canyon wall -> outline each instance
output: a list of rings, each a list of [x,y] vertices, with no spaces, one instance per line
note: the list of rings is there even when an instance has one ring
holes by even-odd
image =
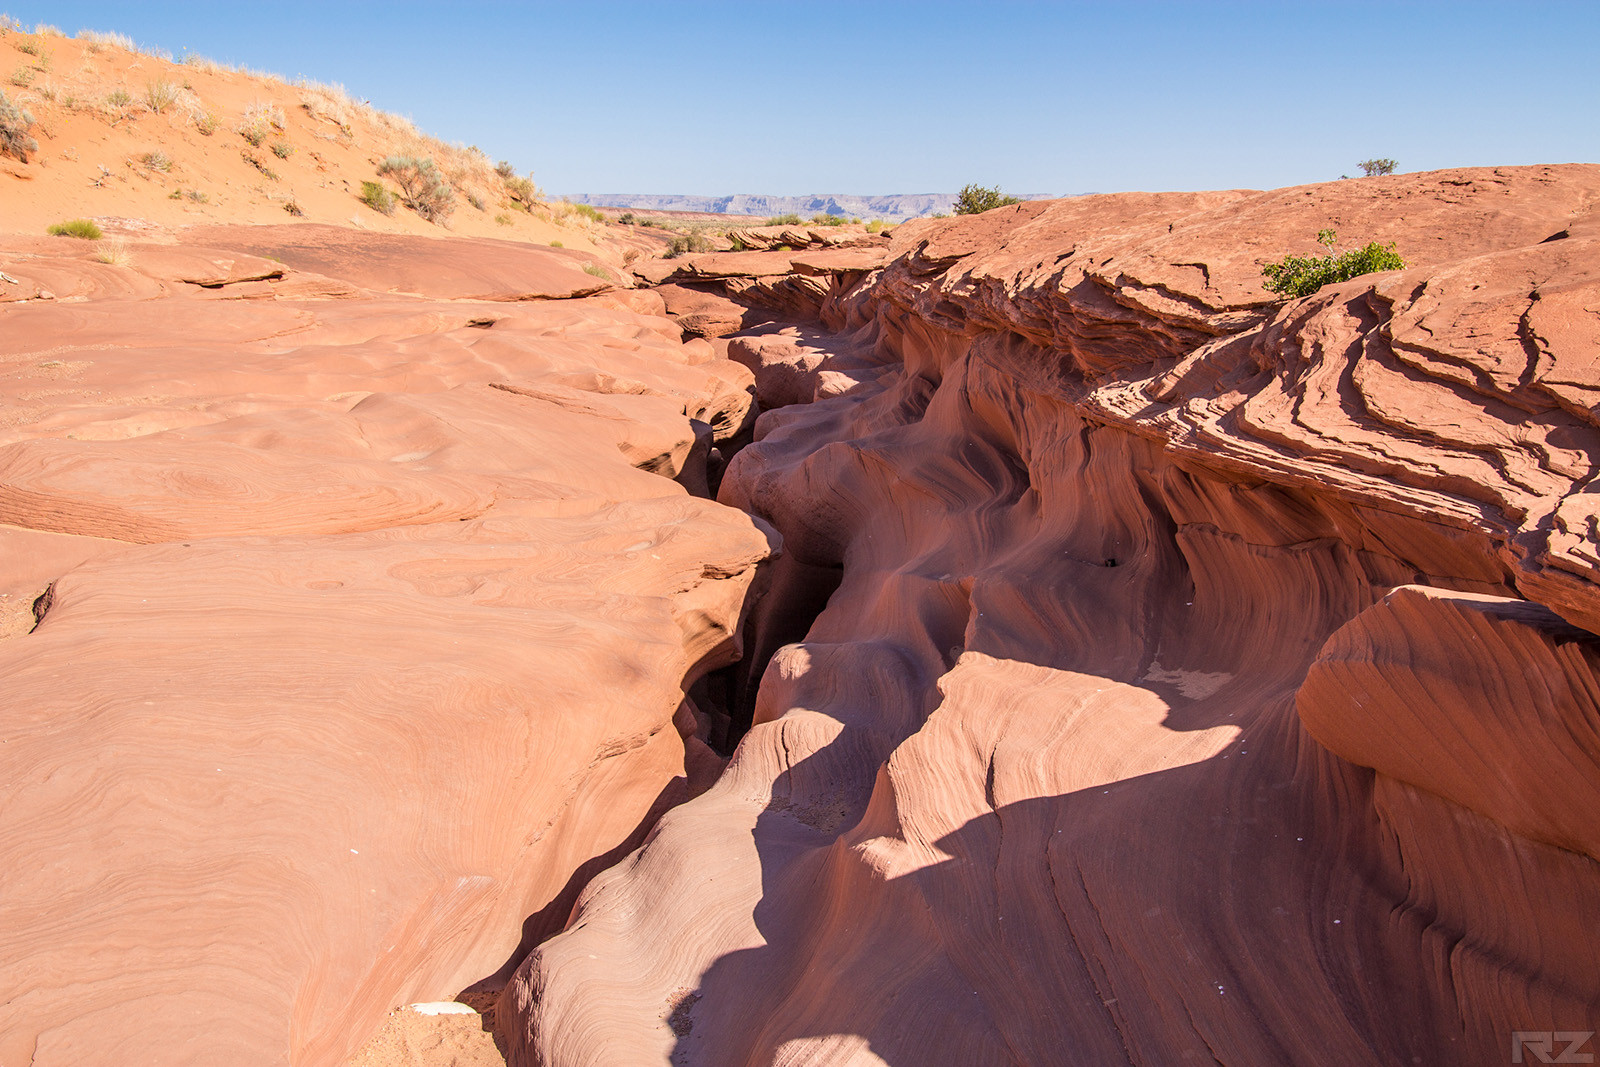
[[[499,1004],[512,1064],[608,1064],[1507,1063],[1514,1031],[1591,1031],[1599,1020],[1600,596],[1593,482],[1600,448],[1600,166],[1562,166],[1411,174],[1273,191],[1096,196],[900,226],[885,261],[813,304],[827,330],[768,327],[729,339],[772,405],[728,470],[718,498],[771,524],[783,537],[745,622],[745,661],[718,674],[743,741],[714,787],[663,816],[643,847],[590,882],[565,930],[529,955]],[[1349,246],[1393,240],[1408,266],[1277,303],[1261,288],[1261,263],[1316,248],[1325,227]],[[782,289],[726,266],[726,292],[757,303]]]
[[[664,319],[659,296],[612,289],[571,253],[500,242],[384,235],[304,225],[158,232],[109,263],[71,238],[0,237],[0,668],[6,704],[0,738],[0,1063],[24,1065],[343,1064],[397,1003],[446,1000],[520,959],[519,948],[560,929],[586,876],[628,854],[663,809],[706,787],[722,761],[695,738],[682,689],[738,657],[741,602],[777,535],[704,495],[707,453],[750,421],[750,374]]]

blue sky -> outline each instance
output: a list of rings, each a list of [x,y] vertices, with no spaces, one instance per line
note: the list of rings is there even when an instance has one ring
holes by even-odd
[[[410,117],[427,132],[511,160],[549,192],[767,193],[952,191],[969,182],[1042,193],[1280,186],[1336,178],[1370,156],[1394,157],[1405,171],[1460,166],[1600,161],[1600,1],[1486,3],[1368,2],[832,3],[383,3],[283,0],[266,3],[34,3],[0,0],[0,8],[25,23],[120,31],[144,45],[345,85],[354,95]]]

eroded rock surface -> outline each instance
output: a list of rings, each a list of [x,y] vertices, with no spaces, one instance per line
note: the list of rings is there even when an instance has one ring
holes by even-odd
[[[1600,629],[1593,369],[1600,358],[1600,167],[1566,166],[1403,175],[1283,190],[1089,197],[901,226],[887,262],[832,297],[827,319],[888,365],[841,392],[767,412],[723,481],[720,499],[765,518],[784,535],[784,553],[749,624],[749,732],[717,785],[664,817],[646,847],[590,883],[568,929],[529,956],[498,1009],[513,1064],[606,1064],[1506,1063],[1512,1031],[1589,1030],[1600,1017],[1600,852],[1593,833],[1600,739],[1593,630]],[[1394,240],[1409,266],[1279,304],[1260,288],[1261,263],[1309,251],[1324,227],[1350,245]]]
[[[584,877],[633,848],[660,810],[702,788],[720,766],[681,707],[686,685],[737,657],[737,618],[755,567],[778,543],[746,516],[684,490],[703,481],[706,445],[739,434],[751,417],[751,374],[620,298],[567,299],[600,286],[569,257],[524,246],[295,228],[214,228],[176,245],[132,244],[128,264],[102,264],[78,241],[0,239],[0,268],[18,281],[0,315],[0,664],[7,706],[0,723],[0,1063],[341,1065],[397,1004],[446,1000],[505,965],[520,945],[561,928]]]

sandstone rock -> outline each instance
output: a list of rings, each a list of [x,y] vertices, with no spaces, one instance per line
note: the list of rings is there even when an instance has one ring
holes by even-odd
[[[1593,635],[1600,623],[1591,458],[1600,445],[1586,395],[1600,293],[1591,230],[1600,166],[1446,171],[1273,191],[1088,197],[900,226],[890,262],[839,303],[898,369],[839,397],[769,411],[724,478],[720,499],[768,519],[784,536],[785,555],[746,629],[762,686],[745,700],[751,728],[716,786],[667,815],[645,848],[589,885],[567,930],[533,952],[500,1002],[512,1065],[635,1063],[1503,1063],[1511,1031],[1580,1028],[1600,1012],[1590,930],[1600,914],[1591,818],[1597,761]],[[1409,266],[1278,304],[1260,287],[1260,270],[1335,222],[1344,241],[1394,240]]]

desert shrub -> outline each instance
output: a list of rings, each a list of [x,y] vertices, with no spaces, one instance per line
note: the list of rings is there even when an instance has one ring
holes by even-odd
[[[274,155],[281,159],[287,159],[293,154],[295,150],[294,146],[285,140],[280,138],[274,141],[271,146]]]
[[[184,196],[192,202],[200,204],[205,204],[209,202],[209,196],[205,192],[192,189],[184,191]]]
[[[636,216],[630,212],[625,212],[618,217],[617,222],[624,225],[633,225],[636,221]]]
[[[813,225],[840,226],[845,224],[846,219],[842,217],[824,213],[817,213],[810,220]]]
[[[106,241],[100,241],[93,257],[100,262],[113,265],[127,265],[132,259],[125,240],[120,237]]]
[[[958,194],[953,209],[956,215],[978,214],[999,207],[1017,204],[1021,202],[1019,198],[1003,194],[998,187],[982,187],[975,184],[970,184],[963,187]]]
[[[1393,174],[1397,165],[1395,160],[1387,158],[1375,158],[1362,161],[1358,164],[1367,177]]]
[[[295,200],[291,198],[284,205],[285,211],[292,216],[297,217],[303,217],[305,213]]]
[[[147,168],[165,173],[170,171],[172,164],[170,158],[163,151],[158,150],[145,153],[138,160]]]
[[[219,126],[220,119],[214,112],[207,111],[194,115],[194,123],[197,131],[204,136],[211,136]]]
[[[497,214],[494,218],[495,223],[502,226],[509,226],[513,225],[513,221],[510,216],[503,214]]]
[[[503,160],[496,163],[495,168],[495,172],[504,180],[509,180],[516,177],[515,167],[511,162]]]
[[[1337,237],[1333,230],[1319,231],[1318,240],[1330,253],[1321,257],[1286,256],[1283,260],[1263,267],[1264,286],[1268,291],[1291,298],[1308,296],[1325,286],[1369,273],[1400,269],[1406,264],[1394,250],[1394,244],[1382,245],[1372,242],[1359,249],[1339,254],[1334,253]]]
[[[253,147],[258,147],[266,140],[266,132],[265,128],[253,125],[238,127],[237,132]]]
[[[31,68],[23,66],[14,70],[10,77],[11,84],[18,87],[26,87],[30,85],[34,79],[36,73]]]
[[[583,269],[586,273],[603,280],[610,281],[614,280],[611,273],[597,264],[591,263],[584,265]]]
[[[119,88],[108,94],[105,99],[106,105],[116,108],[120,108],[128,106],[132,102],[132,98],[126,89]]]
[[[538,197],[538,191],[533,182],[528,178],[515,176],[504,180],[508,195],[514,200],[526,204],[530,203]]]
[[[96,223],[89,219],[80,218],[49,225],[46,232],[53,236],[68,236],[81,239],[98,241],[102,238],[103,233]]]
[[[596,222],[603,223],[607,220],[603,213],[591,205],[576,203],[569,203],[568,206],[572,212]]]
[[[418,159],[410,156],[393,155],[386,158],[377,169],[378,175],[390,177],[399,185],[403,198],[407,205],[428,221],[440,222],[454,210],[454,195],[450,186],[439,172],[431,158]]]
[[[151,81],[147,83],[144,99],[147,107],[153,112],[158,114],[173,104],[178,98],[180,87],[172,82],[162,81]]]
[[[549,247],[554,248],[565,248],[564,242],[558,240],[549,242]]]
[[[673,238],[665,255],[666,258],[676,258],[684,254],[703,253],[711,250],[710,242],[701,234],[696,232],[680,235]]]
[[[131,52],[135,50],[135,45],[132,39],[123,34],[86,30],[80,30],[76,38],[85,43],[87,52],[98,53],[109,47],[115,47]]]
[[[27,134],[33,123],[33,117],[29,112],[14,105],[4,93],[0,91],[0,155],[14,155],[24,163],[28,162],[28,153],[39,150],[36,140]]]
[[[866,225],[866,232],[875,234],[882,232],[889,227],[882,219],[874,219]]]
[[[26,54],[37,56],[41,53],[42,47],[38,42],[29,40],[16,44],[18,50]]]
[[[649,218],[639,219],[638,225],[643,228],[651,228],[658,227],[662,225],[659,220]]]
[[[799,225],[802,221],[800,217],[797,213],[788,213],[768,218],[765,225]]]
[[[384,215],[391,215],[395,212],[396,202],[394,196],[380,183],[372,181],[363,181],[360,198],[363,203]]]
[[[748,250],[748,247],[742,239],[735,235],[729,235],[730,246],[730,250],[736,252],[742,252]]]

